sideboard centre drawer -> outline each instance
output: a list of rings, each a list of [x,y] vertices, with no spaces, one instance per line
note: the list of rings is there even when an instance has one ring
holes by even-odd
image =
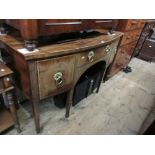
[[[39,61],[37,62],[38,74],[39,91],[40,99],[46,98],[46,97],[54,95],[58,93],[63,92],[69,89],[70,89],[71,85],[73,81],[74,67],[75,60],[74,56],[70,55],[71,56],[65,56],[57,58],[45,60]]]
[[[77,67],[81,67],[85,65],[89,64],[102,58],[106,56],[107,55],[109,55],[110,58],[110,55],[116,51],[118,43],[118,39],[117,41],[115,41],[109,45],[105,45],[104,47],[100,47],[94,50],[95,49],[90,50],[86,52],[81,53],[77,55]]]

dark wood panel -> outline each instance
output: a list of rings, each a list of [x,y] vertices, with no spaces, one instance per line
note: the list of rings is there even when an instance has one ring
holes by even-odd
[[[16,19],[10,20],[11,19],[7,19],[5,20],[6,24],[10,25],[19,30],[20,30],[20,20]]]
[[[39,30],[39,34],[40,36],[44,36],[47,35],[47,36],[55,34],[66,33],[79,31],[84,29],[83,24],[83,20],[77,19],[58,19],[60,20],[56,19],[47,19],[43,20],[38,20]]]
[[[155,61],[155,41],[150,39],[147,39],[144,43],[140,52],[139,57],[144,59],[148,61]]]

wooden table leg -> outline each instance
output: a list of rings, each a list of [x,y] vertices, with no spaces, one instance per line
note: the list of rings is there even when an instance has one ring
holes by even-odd
[[[35,124],[36,128],[36,132],[39,133],[40,133],[40,118],[39,103],[40,99],[39,98],[39,88],[38,79],[36,75],[38,74],[37,65],[37,63],[35,62],[30,62],[29,65],[30,73],[31,89],[31,101],[33,113]]]
[[[70,113],[70,108],[72,104],[73,100],[73,96],[74,88],[73,88],[69,91],[68,91],[67,95],[66,108],[66,113],[65,117],[68,118]]]
[[[18,133],[22,132],[21,131],[19,122],[16,109],[15,102],[17,102],[17,99],[15,89],[12,90],[6,93],[6,95],[8,102],[8,108],[9,108],[12,115],[13,119],[15,123],[15,128],[16,128]]]
[[[35,124],[37,134],[38,133],[40,133],[40,118],[39,105],[39,100],[33,100],[31,101],[32,105],[33,113]]]

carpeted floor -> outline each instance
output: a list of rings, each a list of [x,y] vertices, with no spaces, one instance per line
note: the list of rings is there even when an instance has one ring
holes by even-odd
[[[55,134],[59,135],[74,134],[80,135],[82,134],[91,135],[98,134],[96,135],[111,134],[123,134],[132,135],[138,134],[142,124],[151,110],[155,103],[155,63],[149,63],[135,58],[129,63],[133,71],[127,74],[121,71],[116,75],[105,83],[102,84],[100,90],[98,94],[93,94],[87,98],[82,101],[71,109],[71,115],[67,120],[65,117],[65,109],[60,109],[55,106],[52,98],[51,98],[40,103],[41,122],[42,130],[40,134]],[[34,123],[31,112],[31,108],[30,104],[23,104],[19,110],[18,110],[22,131],[20,134],[36,134],[35,129]],[[17,134],[16,129],[11,129],[5,134]]]

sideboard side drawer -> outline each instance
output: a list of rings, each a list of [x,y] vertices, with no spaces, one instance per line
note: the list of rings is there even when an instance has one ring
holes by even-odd
[[[74,68],[75,59],[74,56],[70,55],[72,56],[65,56],[51,59],[39,61],[37,63],[38,75],[39,91],[40,99],[42,99],[65,91],[69,89],[70,89],[71,86],[73,82]]]

